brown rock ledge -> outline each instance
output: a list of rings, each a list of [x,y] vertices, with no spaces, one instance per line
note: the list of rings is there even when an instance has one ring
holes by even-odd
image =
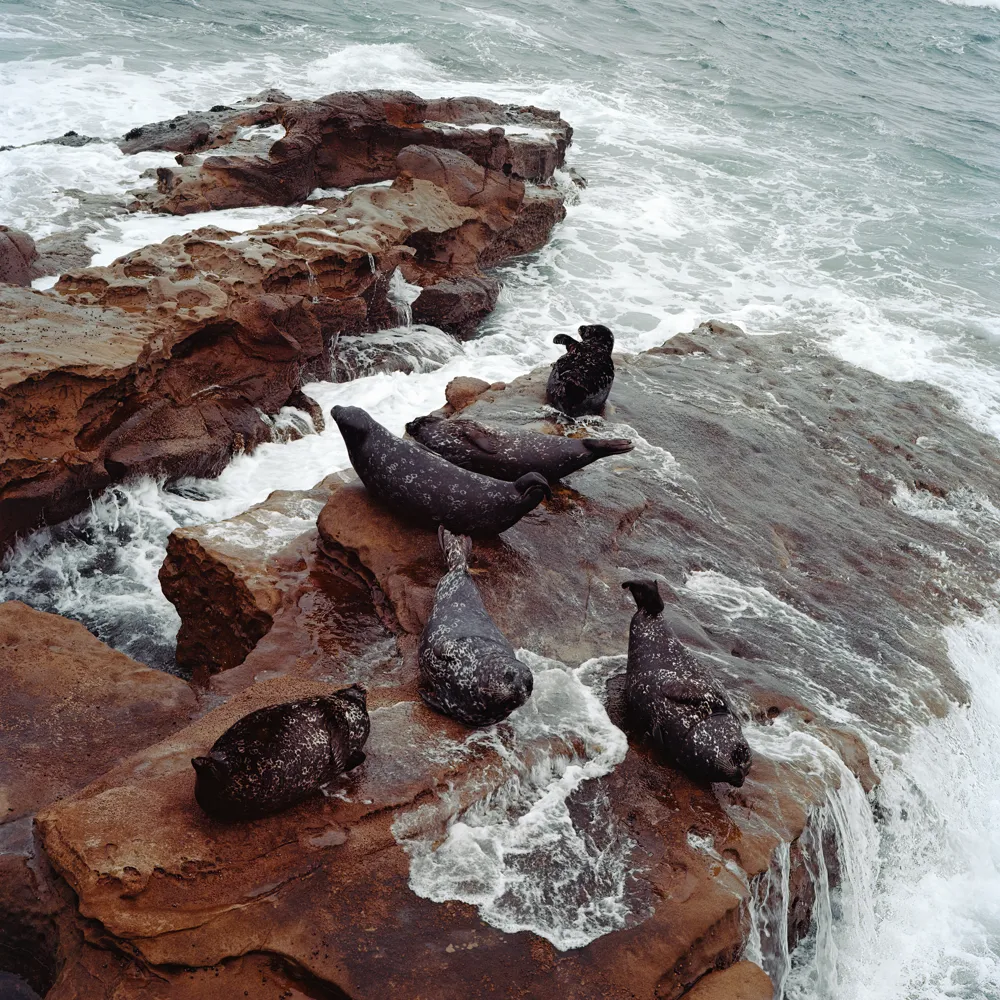
[[[339,333],[361,333],[399,323],[399,310],[389,297],[390,278],[399,267],[411,282],[427,285],[452,276],[477,277],[481,263],[506,253],[513,232],[519,248],[545,237],[564,209],[555,191],[546,195],[548,228],[537,226],[537,198],[523,227],[524,182],[480,166],[455,150],[410,146],[398,154],[399,175],[391,187],[358,189],[323,212],[240,236],[210,227],[131,253],[107,267],[88,268],[63,275],[52,294],[16,289],[0,290],[0,547],[43,520],[55,522],[83,509],[92,494],[131,475],[216,475],[235,451],[250,449],[272,436],[264,415],[301,400],[300,385],[331,374],[330,346]]]

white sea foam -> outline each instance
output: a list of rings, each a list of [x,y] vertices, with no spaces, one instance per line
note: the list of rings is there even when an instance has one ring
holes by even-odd
[[[588,819],[575,819],[569,800],[587,782],[609,773],[625,756],[628,740],[610,721],[601,701],[606,678],[624,668],[623,656],[589,661],[574,670],[521,649],[517,655],[533,670],[534,690],[531,699],[509,717],[510,742],[495,732],[488,746],[500,756],[505,776],[501,784],[458,815],[448,797],[397,817],[392,832],[410,856],[410,888],[419,895],[437,902],[456,900],[476,905],[484,921],[509,933],[528,929],[550,940],[560,950],[580,947],[624,924],[635,912],[626,892],[633,844],[625,832],[617,829],[607,800],[598,793],[581,811]]]

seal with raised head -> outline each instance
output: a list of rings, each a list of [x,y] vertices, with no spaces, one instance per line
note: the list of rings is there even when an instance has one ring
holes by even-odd
[[[510,483],[462,469],[422,446],[395,436],[362,409],[355,407],[335,406],[331,412],[344,438],[352,466],[369,492],[396,512],[426,526],[443,525],[453,533],[476,536],[496,535],[509,528],[552,493],[547,480],[539,473],[531,472]]]
[[[222,734],[206,755],[191,760],[196,773],[195,798],[203,810],[214,818],[228,820],[252,819],[283,810],[311,796],[334,777],[361,764],[366,759],[362,749],[370,730],[365,687],[355,684],[328,695],[318,696],[261,708],[240,719]]]
[[[638,608],[631,620],[625,687],[626,710],[629,726],[638,734],[648,739],[656,750],[693,780],[704,782],[725,782],[738,787],[743,784],[751,763],[751,751],[723,692],[709,670],[697,661],[675,636],[662,615],[664,604],[655,580],[640,579],[623,583],[623,587],[630,590]]]
[[[632,451],[633,443],[627,439],[572,438],[525,429],[492,427],[467,419],[449,419],[431,414],[417,418],[406,425],[406,430],[414,439],[457,466],[502,480],[514,481],[531,471],[539,472],[551,483],[602,458]]]
[[[581,342],[565,334],[558,334],[552,342],[565,346],[568,351],[552,364],[546,390],[549,404],[570,417],[601,413],[609,394],[616,374],[611,354],[614,348],[614,334],[604,325],[583,325],[578,328]]]
[[[439,539],[448,569],[437,585],[432,612],[422,633],[418,653],[421,697],[432,708],[469,726],[484,726],[501,721],[526,702],[532,692],[533,680],[530,669],[516,658],[513,649],[486,611],[478,589],[467,568],[473,542],[467,537],[454,535],[442,526],[439,530]]]

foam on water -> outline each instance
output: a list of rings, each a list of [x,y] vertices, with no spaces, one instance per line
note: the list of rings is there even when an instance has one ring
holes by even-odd
[[[560,950],[581,947],[600,936],[621,927],[636,913],[627,893],[633,842],[615,826],[609,803],[599,794],[585,800],[582,809],[573,809],[573,800],[587,782],[607,774],[626,757],[627,738],[609,719],[602,703],[604,683],[624,666],[624,656],[588,661],[575,669],[520,649],[517,656],[533,669],[534,689],[531,699],[489,734],[488,746],[500,756],[505,781],[469,807],[454,815],[456,804],[447,797],[397,817],[392,832],[410,856],[410,888],[419,895],[437,902],[456,900],[477,906],[482,920],[508,933],[529,930],[549,940]],[[485,737],[475,733],[471,738],[481,744]],[[498,730],[510,727],[508,740]]]

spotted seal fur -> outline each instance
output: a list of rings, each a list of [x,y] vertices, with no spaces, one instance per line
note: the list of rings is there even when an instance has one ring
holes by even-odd
[[[443,525],[454,533],[475,536],[498,535],[552,494],[547,480],[539,473],[529,472],[512,484],[462,469],[422,446],[395,436],[362,409],[355,407],[335,406],[331,412],[344,438],[352,465],[369,492],[396,512],[427,526]]]
[[[615,369],[611,355],[614,348],[614,334],[604,325],[585,325],[578,328],[581,342],[565,334],[558,334],[552,342],[565,346],[568,351],[552,364],[546,390],[549,403],[567,416],[574,417],[601,412],[609,395],[615,376]]]
[[[572,438],[525,429],[492,427],[464,418],[449,419],[433,415],[417,417],[406,425],[407,432],[417,441],[454,464],[474,472],[508,481],[514,481],[531,471],[539,472],[552,483],[602,458],[632,451],[633,443],[627,439]]]
[[[324,784],[366,760],[362,748],[368,738],[370,726],[364,686],[355,684],[330,694],[265,707],[252,712],[237,721],[216,740],[208,754],[191,760],[196,773],[195,798],[204,811],[215,818],[229,820],[252,819],[286,809],[315,793]]]
[[[472,543],[468,537],[456,536],[441,526],[438,537],[449,569],[437,584],[432,612],[422,633],[418,653],[421,697],[431,708],[471,726],[485,726],[502,720],[526,701],[532,692],[533,680],[530,669],[516,658],[513,649],[488,614],[468,569]]]
[[[703,782],[726,782],[737,787],[742,786],[751,764],[751,751],[723,692],[710,672],[694,658],[675,636],[662,616],[664,605],[656,580],[640,580],[623,583],[635,599],[637,610],[631,620],[625,688],[626,714],[631,729],[649,740],[657,751],[692,779]]]

